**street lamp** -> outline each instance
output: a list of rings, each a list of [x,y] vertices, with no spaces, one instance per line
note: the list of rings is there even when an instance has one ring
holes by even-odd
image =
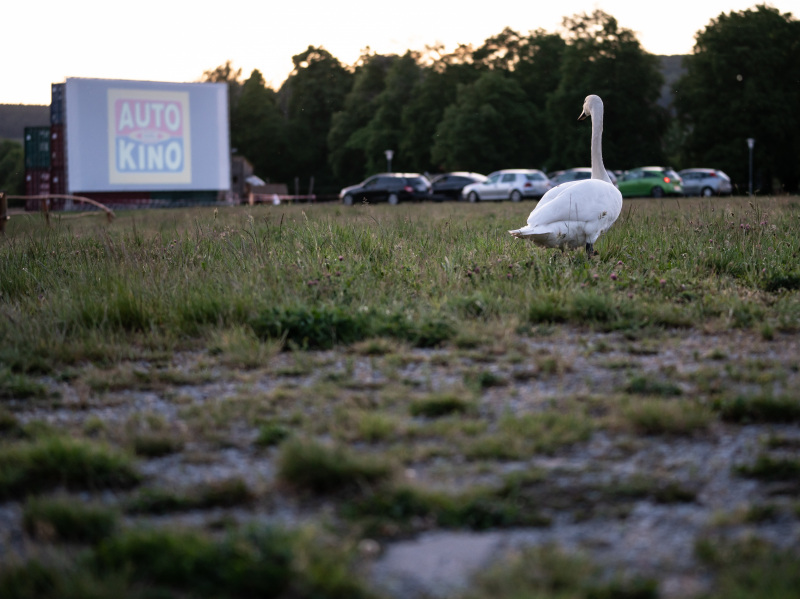
[[[394,152],[393,151],[393,150],[388,149],[390,150],[385,150],[385,154],[387,161],[387,169],[390,174],[392,170],[391,164]]]
[[[753,194],[753,150],[755,142],[755,138],[747,138],[747,143],[749,151],[749,195],[752,196]]]

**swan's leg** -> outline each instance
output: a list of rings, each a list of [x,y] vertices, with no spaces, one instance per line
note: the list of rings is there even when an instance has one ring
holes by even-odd
[[[590,259],[594,254],[594,252],[593,243],[589,242],[588,242],[585,247],[587,255]]]

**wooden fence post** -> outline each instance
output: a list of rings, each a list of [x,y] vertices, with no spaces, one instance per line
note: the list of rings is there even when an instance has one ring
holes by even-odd
[[[47,226],[51,225],[50,224],[49,205],[49,198],[45,197],[40,197],[40,206],[43,212]]]
[[[0,192],[0,234],[5,234],[5,229],[8,218],[8,209],[7,198],[5,192]]]

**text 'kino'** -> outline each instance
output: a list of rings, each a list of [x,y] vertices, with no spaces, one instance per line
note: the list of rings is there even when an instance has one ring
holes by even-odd
[[[152,128],[161,129],[165,128],[170,131],[175,132],[181,128],[181,110],[179,105],[175,103],[136,101],[123,101],[120,106],[117,126],[117,130]]]
[[[126,172],[137,171],[147,171],[151,172],[168,171],[182,171],[184,159],[182,142],[176,140],[172,140],[165,144],[147,144],[135,143],[120,137],[117,141],[117,170]]]

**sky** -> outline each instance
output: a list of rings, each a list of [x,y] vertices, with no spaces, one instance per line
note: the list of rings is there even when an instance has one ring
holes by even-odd
[[[632,30],[645,50],[654,54],[691,54],[695,36],[720,14],[744,10],[762,2],[800,19],[800,0],[675,0],[665,3],[646,3],[639,0],[571,0],[547,1],[492,0],[487,2],[416,0],[389,3],[378,0],[227,0],[213,3],[183,0],[144,0],[113,2],[106,0],[5,0],[0,38],[0,104],[50,104],[50,84],[71,77],[188,82],[201,80],[203,73],[229,61],[246,78],[257,68],[270,86],[277,90],[293,69],[292,56],[301,53],[310,45],[324,48],[345,65],[353,65],[367,48],[377,54],[399,54],[442,43],[446,52],[462,44],[482,45],[483,41],[509,27],[521,33],[539,29],[559,33],[563,18],[600,9],[616,18],[621,27]]]

